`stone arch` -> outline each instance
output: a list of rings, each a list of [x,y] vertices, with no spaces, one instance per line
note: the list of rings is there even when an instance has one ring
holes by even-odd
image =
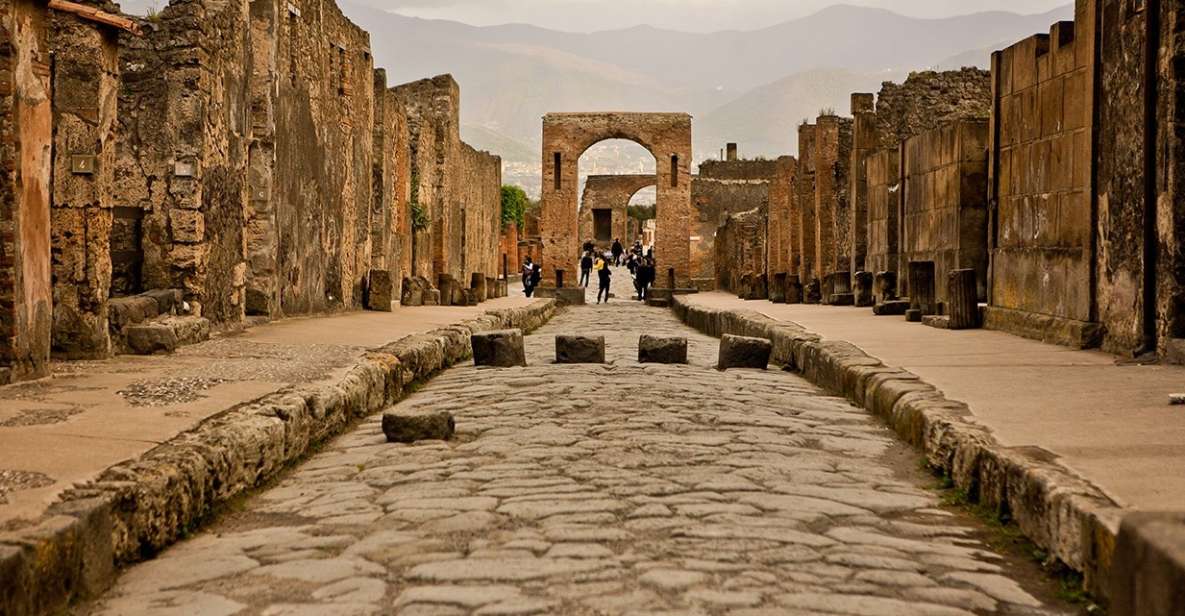
[[[608,248],[613,237],[620,238],[623,243],[627,243],[628,229],[628,205],[636,194],[646,188],[656,186],[656,176],[652,174],[624,174],[622,175],[599,175],[589,176],[586,180],[580,206],[579,223],[579,242],[593,241],[601,248]],[[608,243],[597,235],[596,211],[609,210],[612,230]]]
[[[667,279],[660,273],[674,268],[677,286],[684,287],[691,285],[690,256],[691,164],[692,152],[691,115],[683,113],[552,113],[543,118],[543,148],[541,233],[544,285],[554,285],[554,272],[558,269],[573,271],[581,242],[578,218],[579,176],[579,157],[593,145],[611,139],[625,139],[642,145],[656,158],[655,174],[658,235],[656,246],[661,282]]]

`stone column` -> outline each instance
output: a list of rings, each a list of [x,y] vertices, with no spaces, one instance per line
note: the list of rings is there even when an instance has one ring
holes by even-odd
[[[946,312],[949,317],[949,329],[972,329],[979,326],[979,314],[977,276],[976,269],[961,269],[949,272]]]
[[[808,285],[819,277],[816,258],[817,229],[815,220],[816,204],[815,167],[815,147],[816,125],[804,124],[799,127],[799,148],[800,158],[795,178],[794,213],[799,233],[797,250],[798,264],[798,274],[803,285]]]
[[[851,206],[849,236],[851,244],[850,270],[854,273],[867,271],[866,258],[868,247],[868,210],[869,206],[867,157],[878,149],[879,141],[874,104],[874,95],[857,93],[851,96],[851,110],[854,117],[852,139],[852,161],[850,171],[850,194]]]
[[[911,312],[915,312],[919,321],[921,316],[937,314],[935,286],[935,264],[931,261],[911,261],[908,266],[908,286],[910,290]]]

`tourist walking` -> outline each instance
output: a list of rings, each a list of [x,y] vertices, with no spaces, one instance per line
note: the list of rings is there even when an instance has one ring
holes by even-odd
[[[534,272],[534,265],[532,260],[528,255],[524,261],[521,270],[521,279],[523,286],[523,290],[526,297],[531,297],[533,293],[532,279]]]
[[[591,252],[585,251],[582,257],[580,265],[581,269],[580,284],[582,287],[587,288],[589,284],[590,275],[594,265],[594,261]]]
[[[599,286],[597,300],[597,304],[600,304],[603,296],[605,304],[609,302],[609,297],[611,281],[612,271],[606,259],[603,257],[598,260],[601,267],[597,270],[599,282]]]
[[[615,266],[620,266],[624,249],[619,239],[614,238],[611,250],[613,258],[613,262]]]

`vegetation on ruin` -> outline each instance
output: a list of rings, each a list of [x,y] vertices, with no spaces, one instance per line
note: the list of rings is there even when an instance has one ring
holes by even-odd
[[[652,204],[640,204],[638,205],[629,205],[627,208],[628,216],[633,219],[643,222],[656,218],[656,207]]]
[[[412,225],[413,231],[422,231],[429,227],[431,220],[426,208],[419,201],[419,179],[418,174],[413,173],[411,180],[411,193],[409,203],[410,218]]]
[[[513,224],[521,229],[524,224],[525,215],[530,205],[526,192],[521,187],[510,185],[502,185],[501,190],[501,225],[503,229]]]

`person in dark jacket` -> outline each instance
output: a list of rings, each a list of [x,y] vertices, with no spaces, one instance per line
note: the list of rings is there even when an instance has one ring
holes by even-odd
[[[611,250],[613,258],[613,264],[619,267],[622,263],[622,257],[624,249],[619,239],[614,239]]]
[[[597,269],[599,281],[599,287],[597,299],[597,304],[600,304],[603,296],[605,303],[608,303],[610,290],[612,272],[610,265],[604,257],[598,259],[600,262],[601,267]]]
[[[534,263],[530,257],[526,257],[526,258],[521,269],[521,278],[523,286],[523,290],[526,297],[531,297],[533,294],[533,288],[531,280],[534,272]]]
[[[581,269],[580,285],[585,288],[588,287],[590,276],[594,263],[592,253],[586,250],[583,255],[580,265]]]

